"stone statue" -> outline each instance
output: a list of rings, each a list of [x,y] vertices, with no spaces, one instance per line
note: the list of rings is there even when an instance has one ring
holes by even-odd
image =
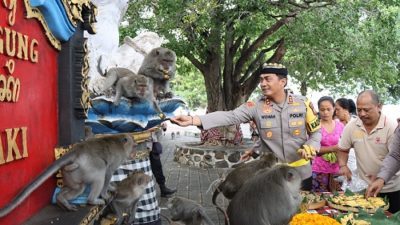
[[[128,0],[91,0],[98,8],[97,23],[95,24],[96,34],[92,35],[84,33],[88,40],[89,58],[89,66],[90,64],[89,75],[90,79],[89,86],[89,91],[99,94],[104,78],[101,73],[104,74],[107,69],[113,67],[122,67],[127,68],[136,73],[138,70],[143,60],[144,56],[154,48],[160,47],[163,41],[155,32],[146,32],[139,34],[136,38],[124,37],[124,43],[119,47],[119,28],[128,7]]]

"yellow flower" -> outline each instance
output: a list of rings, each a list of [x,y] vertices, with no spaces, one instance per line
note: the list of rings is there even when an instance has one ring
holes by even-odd
[[[340,223],[330,217],[317,214],[303,213],[299,213],[301,214],[296,214],[292,219],[290,223],[290,225],[340,225]]]

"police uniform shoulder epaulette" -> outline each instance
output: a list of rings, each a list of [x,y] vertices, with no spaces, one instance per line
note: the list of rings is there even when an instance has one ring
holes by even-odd
[[[298,99],[304,101],[308,100],[307,99],[307,97],[300,95],[291,94],[293,95],[291,96],[295,99]]]

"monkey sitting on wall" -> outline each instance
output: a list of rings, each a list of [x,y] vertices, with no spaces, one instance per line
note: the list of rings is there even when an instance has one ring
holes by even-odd
[[[277,225],[288,224],[292,217],[297,212],[302,199],[301,195],[300,195],[301,179],[299,172],[294,168],[284,164],[280,164],[268,169],[264,169],[260,171],[246,183],[242,187],[236,194],[229,204],[227,212],[228,214],[230,225],[267,225]]]
[[[118,220],[114,225],[119,225],[123,223],[124,219],[124,214],[128,215],[127,216],[124,224],[130,224],[134,222],[135,218],[135,214],[138,202],[140,198],[144,193],[146,187],[151,180],[151,177],[147,175],[142,171],[134,171],[133,173],[129,174],[127,178],[119,182],[118,183],[116,189],[116,193],[114,198],[111,203],[111,207],[113,212],[115,213]]]
[[[174,197],[168,200],[167,206],[169,210],[171,215],[171,219],[174,221],[180,221],[184,223],[186,225],[201,225],[203,221],[204,220],[207,224],[211,225],[215,225],[209,217],[205,212],[204,208],[199,204],[192,200],[181,197]]]
[[[176,56],[175,52],[167,48],[159,47],[151,50],[145,57],[137,74],[141,74],[152,79],[154,83],[154,96],[159,99],[165,98],[169,98],[174,97],[170,91],[170,87],[169,82],[174,78],[176,70]]]
[[[108,70],[106,74],[106,78],[104,82],[103,91],[115,86],[115,96],[113,101],[115,105],[118,105],[122,96],[132,99],[140,99],[145,100],[152,103],[154,109],[158,114],[161,118],[165,118],[164,114],[161,110],[154,96],[153,88],[154,84],[152,79],[135,73],[128,69],[119,67],[115,67]]]
[[[88,198],[88,204],[97,205],[105,204],[105,199],[109,197],[107,193],[111,177],[114,172],[134,151],[135,143],[131,135],[125,134],[119,134],[117,135],[109,135],[98,138],[90,138],[87,140],[73,145],[71,150],[54,162],[18,194],[10,203],[0,210],[0,217],[3,217],[12,211],[16,207],[53,174],[62,168],[63,182],[64,185],[56,198],[59,206],[68,210],[76,211],[77,207],[69,203],[68,201],[75,198],[84,192],[86,185],[90,185],[91,189]],[[100,195],[104,199],[99,199]]]

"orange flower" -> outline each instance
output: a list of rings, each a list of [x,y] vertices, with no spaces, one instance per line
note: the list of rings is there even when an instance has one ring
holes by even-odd
[[[330,217],[317,214],[303,213],[299,213],[301,214],[296,214],[292,219],[290,223],[290,225],[340,225],[340,223]]]

